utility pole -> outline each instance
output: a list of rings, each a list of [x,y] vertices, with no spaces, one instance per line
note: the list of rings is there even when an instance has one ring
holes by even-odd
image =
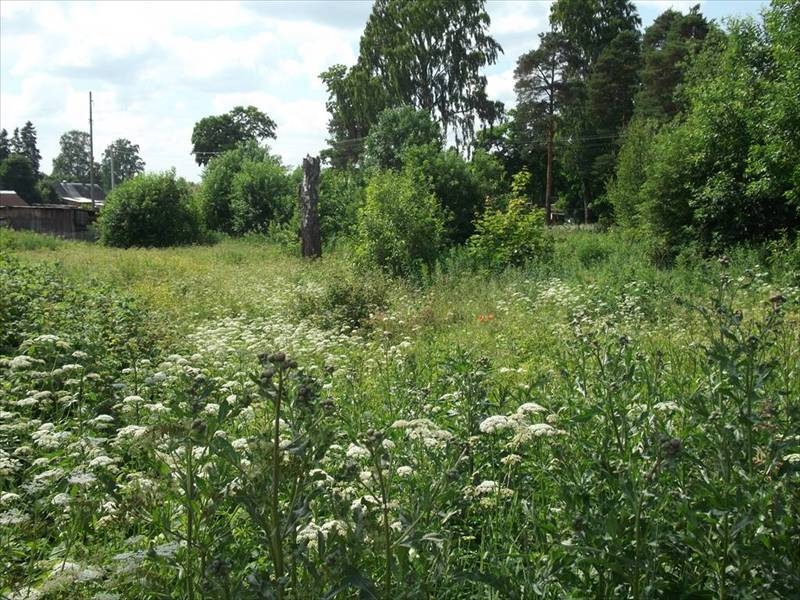
[[[89,95],[89,114],[90,136],[90,196],[93,212],[96,209],[94,197],[94,172],[93,165],[94,167],[93,152],[93,130],[92,107],[92,93],[90,90]]]

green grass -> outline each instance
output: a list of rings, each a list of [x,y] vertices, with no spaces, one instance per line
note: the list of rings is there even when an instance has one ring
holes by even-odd
[[[613,232],[557,231],[552,258],[492,276],[468,271],[459,255],[415,284],[354,270],[346,248],[311,263],[261,239],[225,240],[216,245],[164,250],[120,250],[5,231],[0,234],[0,564],[0,593],[10,597],[71,598],[132,598],[383,597],[432,598],[627,597],[782,598],[799,589],[800,435],[800,274],[791,245],[736,250],[727,264],[686,257],[672,270],[651,266],[645,243]]]

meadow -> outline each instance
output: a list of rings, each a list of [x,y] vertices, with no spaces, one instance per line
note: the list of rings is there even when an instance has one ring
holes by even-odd
[[[434,271],[406,281],[355,269],[348,247],[327,249],[321,261],[303,261],[288,248],[254,237],[177,249],[114,249],[0,229],[0,596],[14,599],[301,598],[795,598],[800,581],[800,246],[787,242],[732,251],[724,257],[681,256],[671,269],[652,266],[643,242],[618,232],[557,231],[552,257],[498,273],[477,272],[455,251]]]

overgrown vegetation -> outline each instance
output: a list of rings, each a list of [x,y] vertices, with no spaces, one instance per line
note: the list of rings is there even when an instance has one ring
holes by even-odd
[[[225,240],[214,247],[120,250],[70,242],[58,244],[58,267],[48,246],[5,242],[0,267],[0,375],[0,561],[3,595],[13,598],[151,598],[167,591],[181,597],[486,597],[653,596],[790,597],[798,586],[798,518],[800,355],[800,252],[789,242],[758,250],[741,248],[721,260],[685,262],[676,270],[657,270],[649,263],[647,246],[619,234],[559,231],[554,234],[553,259],[492,275],[475,275],[455,261],[421,288],[353,271],[342,249],[310,264],[256,240]]]

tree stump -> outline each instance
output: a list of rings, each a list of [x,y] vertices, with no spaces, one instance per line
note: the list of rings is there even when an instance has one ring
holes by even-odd
[[[314,258],[321,258],[321,236],[318,212],[318,193],[320,177],[320,158],[307,156],[303,160],[303,180],[300,186],[299,193],[300,223],[301,250],[303,257]]]

